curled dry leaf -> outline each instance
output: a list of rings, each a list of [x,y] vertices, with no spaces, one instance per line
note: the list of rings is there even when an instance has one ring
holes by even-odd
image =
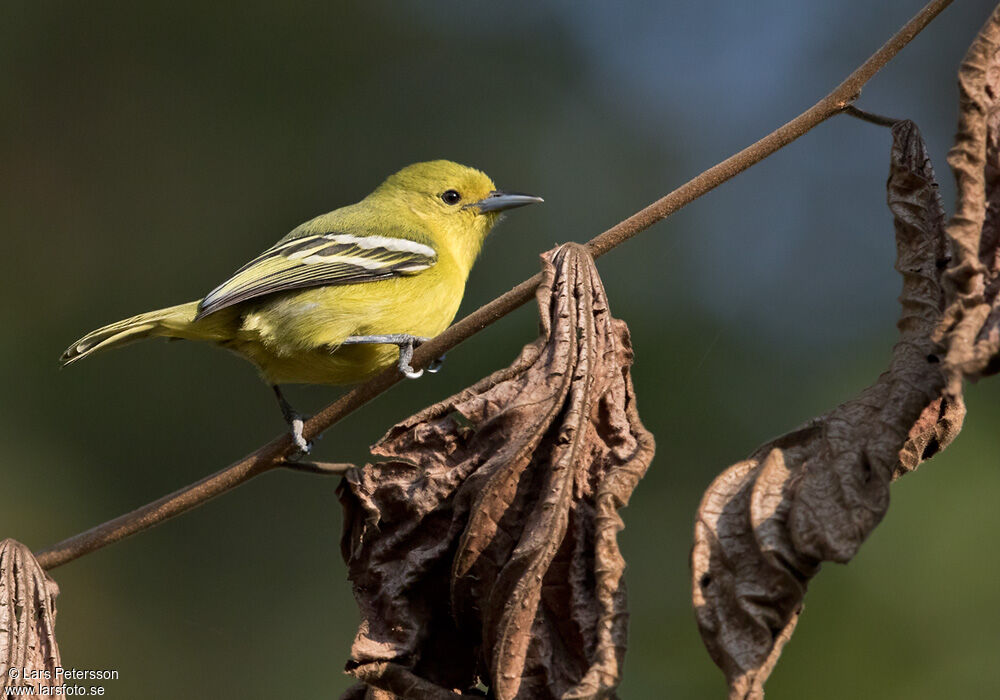
[[[960,396],[963,378],[974,379],[1000,371],[1000,216],[1000,10],[998,6],[967,53],[959,71],[960,105],[959,126],[955,144],[947,157],[957,180],[959,194],[956,213],[949,223],[947,231],[954,249],[954,260],[946,274],[950,302],[937,337],[947,349],[944,362],[950,396]]]
[[[55,669],[61,665],[55,634],[55,598],[58,594],[58,586],[45,572],[25,545],[10,539],[5,539],[0,544],[0,667],[1,687],[5,689],[18,686],[46,687],[62,685],[62,678],[56,678]]]
[[[694,606],[702,637],[710,653],[730,681],[730,698],[758,698],[763,696],[763,684],[795,626],[809,579],[816,574],[822,561],[847,562],[887,511],[890,482],[946,446],[958,432],[965,412],[960,397],[943,396],[944,379],[936,345],[931,336],[940,321],[944,305],[942,270],[948,258],[942,209],[932,169],[920,134],[912,122],[900,122],[894,127],[887,201],[894,216],[897,247],[896,269],[903,275],[899,337],[888,371],[855,399],[758,448],[748,459],[725,470],[708,489],[698,511],[692,557]]]
[[[346,519],[342,546],[362,618],[347,670],[369,685],[367,697],[443,698],[482,693],[474,688],[481,681],[497,699],[611,698],[619,681],[625,648],[627,618],[622,558],[615,539],[623,524],[616,511],[624,505],[653,457],[654,441],[639,421],[629,370],[633,356],[626,324],[611,317],[602,284],[587,249],[571,243],[543,256],[544,280],[537,292],[542,334],[508,367],[393,427],[372,450],[392,460],[348,474],[342,496]]]

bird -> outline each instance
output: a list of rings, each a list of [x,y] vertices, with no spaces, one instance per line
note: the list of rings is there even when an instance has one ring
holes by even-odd
[[[309,453],[311,445],[303,436],[304,421],[284,397],[280,385],[296,383],[338,385],[359,383],[395,364],[404,376],[415,379],[423,373],[410,367],[414,347],[443,331],[453,321],[463,297],[466,281],[488,235],[506,210],[544,201],[535,195],[499,190],[484,172],[445,159],[412,164],[389,176],[364,199],[306,221],[242,267],[199,300],[144,313],[96,329],[70,345],[59,359],[64,366],[104,350],[151,337],[205,341],[234,352],[253,363],[273,391],[299,454]]]

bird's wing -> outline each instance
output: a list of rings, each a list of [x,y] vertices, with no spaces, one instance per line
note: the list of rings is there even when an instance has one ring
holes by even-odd
[[[433,266],[437,260],[437,253],[430,245],[406,238],[380,235],[361,235],[331,232],[284,239],[241,268],[228,279],[209,293],[200,303],[197,319],[246,300],[274,293],[309,287],[353,284],[416,274]]]

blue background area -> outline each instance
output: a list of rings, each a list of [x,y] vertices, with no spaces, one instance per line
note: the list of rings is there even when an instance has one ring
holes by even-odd
[[[389,173],[412,161],[443,157],[484,168],[502,187],[542,194],[546,204],[513,212],[489,242],[462,304],[466,313],[538,270],[537,254],[562,241],[586,240],[802,111],[832,88],[920,8],[919,1],[582,3],[556,0],[523,4],[423,3],[6,3],[0,31],[0,226],[6,251],[0,310],[0,447],[0,533],[39,548],[134,508],[222,467],[283,429],[272,398],[248,364],[194,343],[145,343],[58,371],[56,357],[69,342],[95,326],[148,309],[195,299],[302,220],[362,197]],[[623,698],[722,698],[723,682],[701,645],[690,608],[688,562],[694,509],[713,476],[767,440],[855,395],[885,368],[895,336],[898,291],[891,218],[884,204],[890,137],[884,128],[839,116],[599,261],[614,313],[629,322],[637,352],[634,372],[642,416],[659,441],[656,460],[624,515],[632,621]],[[110,698],[335,696],[350,683],[341,673],[358,619],[338,548],[340,516],[332,479],[272,472],[177,520],[54,571],[60,587],[58,630],[65,665],[119,669],[122,678],[106,683]],[[1000,379],[969,387],[966,429],[949,450],[895,486],[889,514],[849,567],[828,565],[811,586],[805,614],[768,687],[768,698],[927,698],[1000,696],[1000,574],[991,544],[1000,528]],[[866,87],[858,106],[920,124],[950,209],[955,190],[944,160],[957,119],[956,67],[992,3],[957,2]],[[536,312],[529,305],[451,352],[443,374],[403,384],[332,429],[317,447],[318,458],[359,462],[389,424],[508,363],[536,333]],[[296,388],[289,395],[303,409],[315,411],[338,393],[329,388]]]

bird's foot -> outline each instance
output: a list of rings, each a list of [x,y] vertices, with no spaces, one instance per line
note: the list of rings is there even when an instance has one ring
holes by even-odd
[[[415,348],[422,342],[428,339],[425,338],[411,337],[405,344],[399,344],[399,349],[398,370],[405,376],[410,379],[415,379],[419,378],[424,374],[424,370],[415,370],[411,365],[412,356]]]
[[[273,385],[272,388],[278,401],[283,417],[288,425],[291,439],[296,448],[295,452],[288,457],[288,461],[296,461],[311,452],[312,443],[304,437],[303,431],[305,419],[292,408],[277,385]]]
[[[303,433],[304,423],[304,419],[296,413],[288,422],[289,424],[291,438],[296,447],[296,451],[289,456],[289,461],[297,461],[311,452],[312,447],[312,443],[304,437]]]
[[[398,346],[399,350],[398,369],[406,377],[412,379],[420,378],[425,370],[416,370],[410,365],[414,349],[422,343],[430,339],[423,337],[404,334],[389,334],[384,335],[351,336],[343,341],[341,345],[360,344],[393,344]],[[428,372],[435,373],[440,369],[444,357],[436,359],[427,369]]]

